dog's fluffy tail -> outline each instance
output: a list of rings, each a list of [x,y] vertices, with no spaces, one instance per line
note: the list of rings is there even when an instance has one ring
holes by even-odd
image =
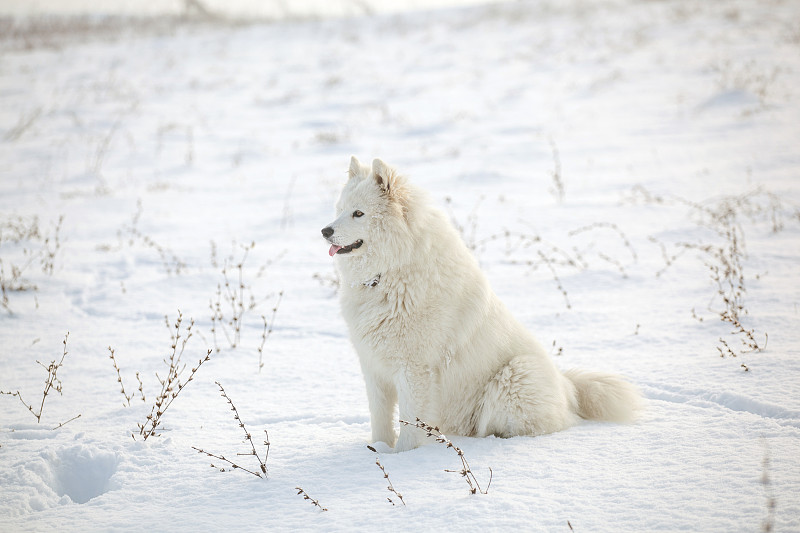
[[[642,408],[642,398],[638,388],[618,376],[611,374],[570,369],[563,373],[575,386],[577,403],[577,414],[584,419],[618,422],[634,422]]]

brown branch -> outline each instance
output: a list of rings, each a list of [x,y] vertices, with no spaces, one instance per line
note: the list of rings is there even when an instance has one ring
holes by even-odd
[[[300,486],[294,488],[298,490],[297,495],[303,495],[304,500],[308,500],[322,511],[328,511],[328,509],[323,507],[319,504],[318,500],[311,498]]]
[[[489,481],[485,490],[481,489],[480,485],[475,477],[463,452],[459,447],[454,444],[436,427],[431,426],[416,418],[414,424],[400,419],[400,423],[407,426],[414,426],[426,432],[426,436],[434,438],[438,442],[446,445],[447,448],[452,448],[459,457],[462,463],[462,470],[444,470],[447,472],[459,473],[469,485],[471,494],[475,494],[479,492],[483,494],[487,494],[491,484],[493,472],[489,467],[490,475]]]
[[[376,465],[379,467],[383,474],[384,480],[385,478],[388,484],[387,489],[390,492],[394,493],[404,506],[406,505],[404,500],[402,494],[396,491],[384,467],[381,463],[378,456],[376,458]],[[377,454],[377,450],[373,447],[367,444],[367,448],[371,451]],[[387,499],[394,507],[395,503],[391,498],[387,497]]]

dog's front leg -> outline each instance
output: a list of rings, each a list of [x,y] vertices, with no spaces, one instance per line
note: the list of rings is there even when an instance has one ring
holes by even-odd
[[[372,373],[364,372],[370,415],[370,420],[373,442],[384,442],[391,447],[395,446],[396,436],[393,422],[394,408],[397,403],[397,392],[395,386],[390,381],[382,379]]]
[[[425,422],[426,413],[425,406],[430,407],[427,399],[429,388],[418,379],[409,379],[409,376],[402,376],[398,381],[397,387],[399,404],[399,419],[413,424],[418,417]],[[426,437],[424,431],[412,425],[401,424],[398,440],[394,448],[394,452],[401,452],[413,449],[422,445]]]

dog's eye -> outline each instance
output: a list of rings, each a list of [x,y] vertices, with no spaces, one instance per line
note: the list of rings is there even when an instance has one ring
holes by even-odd
[[[361,217],[365,214],[359,210],[357,210],[353,212],[352,216],[355,218]]]

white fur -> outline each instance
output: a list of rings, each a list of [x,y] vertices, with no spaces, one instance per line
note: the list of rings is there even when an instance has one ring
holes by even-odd
[[[576,371],[560,372],[542,346],[511,314],[493,292],[477,263],[443,213],[431,205],[424,193],[377,158],[370,169],[352,157],[347,182],[337,203],[337,219],[322,231],[335,247],[363,243],[351,252],[335,254],[341,283],[340,292],[342,311],[361,364],[369,403],[373,441],[383,441],[400,452],[422,445],[426,435],[414,427],[401,426],[399,436],[395,436],[395,406],[399,406],[399,419],[413,422],[417,417],[446,433],[470,436],[540,435],[564,429],[584,418],[619,421],[633,421],[641,398],[635,387],[615,375]]]

